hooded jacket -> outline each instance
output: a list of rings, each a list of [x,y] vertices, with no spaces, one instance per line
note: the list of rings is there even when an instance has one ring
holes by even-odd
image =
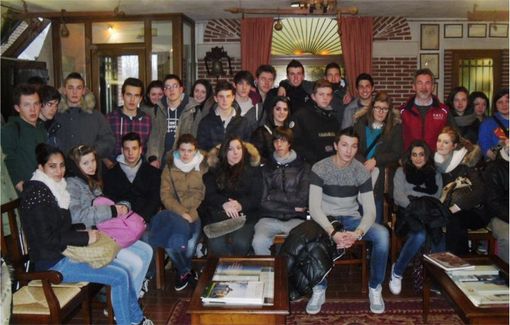
[[[235,188],[220,188],[217,182],[221,166],[218,159],[219,147],[213,148],[208,154],[208,159],[209,171],[203,176],[203,180],[206,190],[204,199],[199,209],[200,216],[203,217],[202,221],[204,225],[224,220],[219,218],[219,212],[223,211],[223,204],[231,199],[237,200],[242,205],[242,211],[247,217],[247,222],[255,224],[258,220],[260,203],[262,192],[262,180],[260,168],[260,156],[255,146],[249,143],[244,143],[248,152],[247,157],[242,157],[245,159],[243,171]]]
[[[489,162],[484,173],[484,177],[486,184],[486,204],[489,211],[490,211],[491,217],[496,217],[507,223],[509,222],[509,161],[499,158],[494,161]]]

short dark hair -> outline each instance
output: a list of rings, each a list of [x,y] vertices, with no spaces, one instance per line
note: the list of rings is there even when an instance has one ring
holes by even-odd
[[[140,95],[143,95],[144,91],[144,86],[143,82],[140,79],[131,77],[126,79],[125,80],[122,86],[121,91],[123,95],[125,94],[125,90],[127,86],[130,86],[140,88]]]
[[[150,92],[152,88],[160,88],[163,92],[164,90],[164,85],[162,81],[160,80],[152,80],[147,87],[144,99],[145,104],[152,106],[152,104],[150,100]]]
[[[326,75],[329,69],[338,69],[340,73],[341,72],[341,68],[340,67],[337,63],[333,62],[332,62],[328,64],[327,64],[324,71],[324,75]]]
[[[337,132],[336,131],[334,142],[337,143],[338,143],[341,137],[341,136],[345,136],[357,138],[359,143],[360,136],[359,138],[359,135],[352,126],[343,129]]]
[[[282,126],[277,126],[273,131],[273,141],[277,140],[278,139],[285,139],[291,145],[292,145],[294,138],[292,129]]]
[[[186,143],[192,144],[195,148],[196,149],[198,149],[198,143],[197,139],[191,134],[187,133],[186,134],[182,134],[178,139],[176,143],[176,147],[177,149],[179,148],[181,144]]]
[[[260,74],[264,72],[273,74],[273,78],[276,78],[276,69],[271,65],[267,64],[263,64],[258,67],[256,71],[256,78],[259,78]]]
[[[300,61],[293,59],[288,64],[286,68],[286,72],[288,75],[289,68],[301,68],[304,74],[304,67],[302,63]]]
[[[64,85],[66,85],[69,80],[74,79],[81,80],[84,86],[85,84],[85,82],[83,78],[80,73],[76,72],[71,72],[71,73],[67,75],[67,76],[64,80]]]
[[[360,81],[365,80],[369,81],[372,87],[374,86],[374,81],[371,75],[367,73],[362,73],[358,75],[356,79],[356,89],[359,85]]]
[[[135,132],[130,132],[121,137],[121,145],[123,146],[126,141],[137,141],[140,146],[141,146],[141,138],[139,134]]]
[[[43,105],[51,101],[56,100],[58,104],[59,103],[61,99],[61,95],[59,91],[55,88],[51,86],[47,85],[44,85],[39,88],[38,92],[39,94],[40,100]]]
[[[252,73],[246,70],[241,70],[235,74],[234,79],[233,79],[235,84],[237,84],[243,81],[249,82],[248,83],[252,86],[254,86],[254,78]]]
[[[469,102],[474,104],[474,101],[478,98],[482,98],[486,103],[486,115],[490,108],[490,103],[489,99],[485,93],[480,91],[473,91],[469,96]]]
[[[492,104],[492,113],[493,115],[497,113],[498,112],[497,108],[496,103],[499,99],[507,95],[509,95],[509,89],[507,88],[501,88],[494,93]]]
[[[430,69],[426,68],[422,68],[424,69],[419,69],[415,72],[414,77],[414,82],[416,82],[417,77],[421,75],[426,75],[430,76],[432,80],[434,80],[434,76],[433,72]]]
[[[16,106],[21,104],[20,102],[21,96],[27,96],[35,94],[38,94],[35,86],[28,84],[20,84],[15,87],[15,88],[13,92],[13,102]]]
[[[50,157],[51,156],[55,154],[60,154],[65,161],[65,156],[63,152],[59,149],[58,148],[48,144],[44,143],[40,143],[35,147],[36,159],[38,165],[43,165],[47,163]]]
[[[228,91],[228,90],[232,91],[232,94],[235,94],[235,88],[230,82],[223,80],[219,80],[216,85],[215,90],[215,95],[216,95],[221,91]]]
[[[446,101],[446,105],[452,110],[454,110],[454,103],[455,97],[457,93],[462,92],[466,94],[466,98],[468,99],[468,105],[466,109],[466,111],[467,113],[470,109],[471,103],[469,100],[469,92],[466,88],[462,86],[458,86],[458,87],[453,88],[448,96],[447,100]]]
[[[329,88],[333,90],[333,85],[328,81],[324,79],[319,79],[314,83],[313,90],[313,94],[315,94],[319,88]]]
[[[167,74],[164,79],[163,82],[163,84],[165,84],[167,80],[173,80],[171,79],[178,81],[180,87],[183,87],[183,83],[180,77],[175,74]]]
[[[194,93],[195,87],[200,84],[204,86],[206,90],[206,100],[212,96],[212,86],[210,82],[206,79],[197,79],[192,86],[190,94],[191,97],[193,97]]]

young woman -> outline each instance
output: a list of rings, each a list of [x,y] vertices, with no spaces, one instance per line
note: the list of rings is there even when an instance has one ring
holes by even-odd
[[[373,178],[377,177],[374,187],[374,191],[376,207],[376,223],[382,224],[383,215],[384,199],[385,168],[389,166],[396,165],[402,153],[402,134],[399,114],[394,112],[392,108],[392,101],[389,95],[385,92],[378,92],[367,110],[358,112],[355,117],[357,121],[354,126],[354,130],[359,136],[359,150],[356,158],[364,163],[365,168],[371,173]]]
[[[162,81],[158,80],[154,80],[149,83],[143,101],[142,105],[142,109],[151,116],[155,115],[157,104],[161,99],[164,95],[164,86]]]
[[[468,100],[469,103],[472,103],[474,111],[474,113],[481,123],[487,116],[488,110],[490,106],[489,104],[489,100],[485,93],[479,91],[475,91],[470,94]]]
[[[86,145],[80,145],[71,149],[69,154],[70,158],[68,171],[67,186],[67,190],[70,195],[70,203],[69,208],[73,222],[85,224],[87,228],[90,228],[98,223],[129,212],[130,207],[128,202],[123,202],[110,206],[104,205],[96,206],[92,204],[95,198],[103,196],[102,189],[102,182],[97,169],[97,163],[95,150],[91,147]],[[139,240],[127,248],[121,249],[116,258],[116,262],[123,265],[128,269],[135,292],[141,296],[145,293],[146,285],[144,287],[144,291],[141,291],[150,262],[152,258],[152,247],[146,243]]]
[[[441,173],[444,187],[450,183],[455,181],[460,177],[468,177],[473,184],[471,191],[477,194],[479,189],[476,183],[481,180],[475,167],[481,159],[480,147],[462,139],[456,130],[450,127],[445,127],[438,136],[436,148],[437,148],[434,159],[437,170]],[[451,217],[446,229],[446,249],[457,255],[464,255],[468,253],[468,245],[467,230],[485,227],[489,221],[490,215],[486,210],[482,191],[478,196],[467,200],[462,197],[458,197],[458,202],[447,202]]]
[[[414,140],[404,154],[402,160],[403,167],[399,167],[395,173],[393,187],[393,193],[394,201],[398,209],[397,217],[402,218],[406,208],[410,205],[410,201],[409,197],[416,197],[431,196],[439,199],[442,189],[442,181],[441,174],[436,172],[431,151],[427,144],[421,140]],[[401,283],[405,269],[409,263],[427,240],[427,234],[425,229],[415,232],[408,232],[405,243],[401,250],[398,258],[396,262],[392,267],[391,278],[389,284],[390,291],[397,296],[401,291]],[[439,251],[441,246],[432,246],[434,251]]]
[[[467,89],[461,86],[462,87],[455,87],[450,93],[447,99],[446,104],[448,105],[453,116],[456,124],[460,131],[460,135],[465,139],[470,141],[471,143],[476,144],[478,140],[478,134],[480,122],[474,111],[472,103],[469,100],[469,93]]]
[[[272,159],[272,155],[274,151],[273,140],[273,132],[275,128],[280,126],[289,127],[290,115],[290,101],[287,97],[278,96],[274,98],[272,108],[267,116],[265,124],[257,128],[252,134],[251,141],[258,149],[263,161],[269,161]]]
[[[64,282],[77,282],[84,281],[111,285],[112,303],[116,319],[118,324],[153,324],[150,320],[143,317],[143,313],[138,303],[136,292],[131,283],[128,270],[116,260],[101,268],[95,269],[84,263],[74,262],[61,254],[67,245],[84,246],[94,243],[97,239],[97,230],[86,230],[84,225],[72,224],[69,208],[71,200],[70,195],[66,189],[64,156],[62,152],[54,147],[44,144],[39,144],[36,149],[38,167],[31,180],[26,184],[21,200],[21,217],[26,235],[31,248],[30,257],[35,266],[36,271],[51,270],[57,271],[62,274]]]
[[[489,159],[494,161],[501,146],[505,145],[508,146],[509,138],[509,88],[501,89],[496,92],[493,99],[493,116],[484,120],[480,127],[479,136],[479,144],[483,154]]]
[[[160,212],[154,216],[151,225],[149,241],[153,247],[164,247],[175,267],[177,272],[175,290],[180,291],[186,287],[190,281],[195,280],[196,273],[191,268],[191,262],[201,231],[201,223],[197,209],[204,198],[205,188],[202,179],[203,174],[207,171],[207,163],[203,155],[197,148],[197,139],[190,134],[183,134],[177,141],[177,149],[168,158],[168,162],[162,173],[161,182],[161,199],[166,210]]]
[[[190,97],[194,98],[197,103],[201,105],[203,105],[206,101],[208,99],[212,96],[213,92],[212,86],[211,85],[209,81],[205,79],[198,79],[200,80],[196,80],[191,89]]]
[[[206,189],[205,198],[199,210],[205,224],[215,223],[223,220],[239,218],[242,214],[246,215],[246,221],[241,228],[222,236],[208,239],[208,253],[212,256],[245,256],[250,252],[254,230],[254,226],[258,220],[258,209],[260,204],[262,191],[262,178],[259,166],[260,157],[256,148],[252,144],[244,143],[238,136],[228,136],[222,144],[219,150],[213,149],[209,155],[210,170],[205,174],[203,178]],[[214,155],[218,155],[218,159],[214,159]]]

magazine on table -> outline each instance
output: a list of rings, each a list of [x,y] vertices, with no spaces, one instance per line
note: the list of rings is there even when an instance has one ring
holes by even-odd
[[[475,267],[467,262],[463,259],[449,252],[439,252],[441,253],[423,254],[424,258],[434,264],[447,271],[461,270],[474,269]]]
[[[218,304],[241,305],[263,305],[264,299],[263,295],[264,293],[264,282],[247,281],[227,282],[222,282],[212,281],[204,290],[201,299],[204,304],[211,304],[209,305]]]

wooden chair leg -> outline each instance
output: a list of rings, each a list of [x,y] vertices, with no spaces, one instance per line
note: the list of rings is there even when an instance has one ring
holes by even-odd
[[[156,270],[156,288],[159,289],[163,289],[166,287],[165,278],[165,252],[163,248],[159,247],[156,250],[155,262]]]
[[[361,247],[360,247],[362,251],[361,253],[361,257],[362,261],[361,260],[362,276],[362,281],[361,290],[362,294],[366,294],[368,289],[368,277],[367,266],[368,268],[367,261],[367,254],[365,242],[362,242]]]
[[[108,323],[113,325],[114,324],[115,324],[113,307],[112,305],[111,292],[111,288],[110,286],[106,286],[106,308],[108,312]]]
[[[91,305],[90,301],[91,299],[88,288],[88,284],[83,290],[85,290],[85,293],[86,299],[83,300],[81,306],[82,311],[85,324],[92,324],[91,315]]]

